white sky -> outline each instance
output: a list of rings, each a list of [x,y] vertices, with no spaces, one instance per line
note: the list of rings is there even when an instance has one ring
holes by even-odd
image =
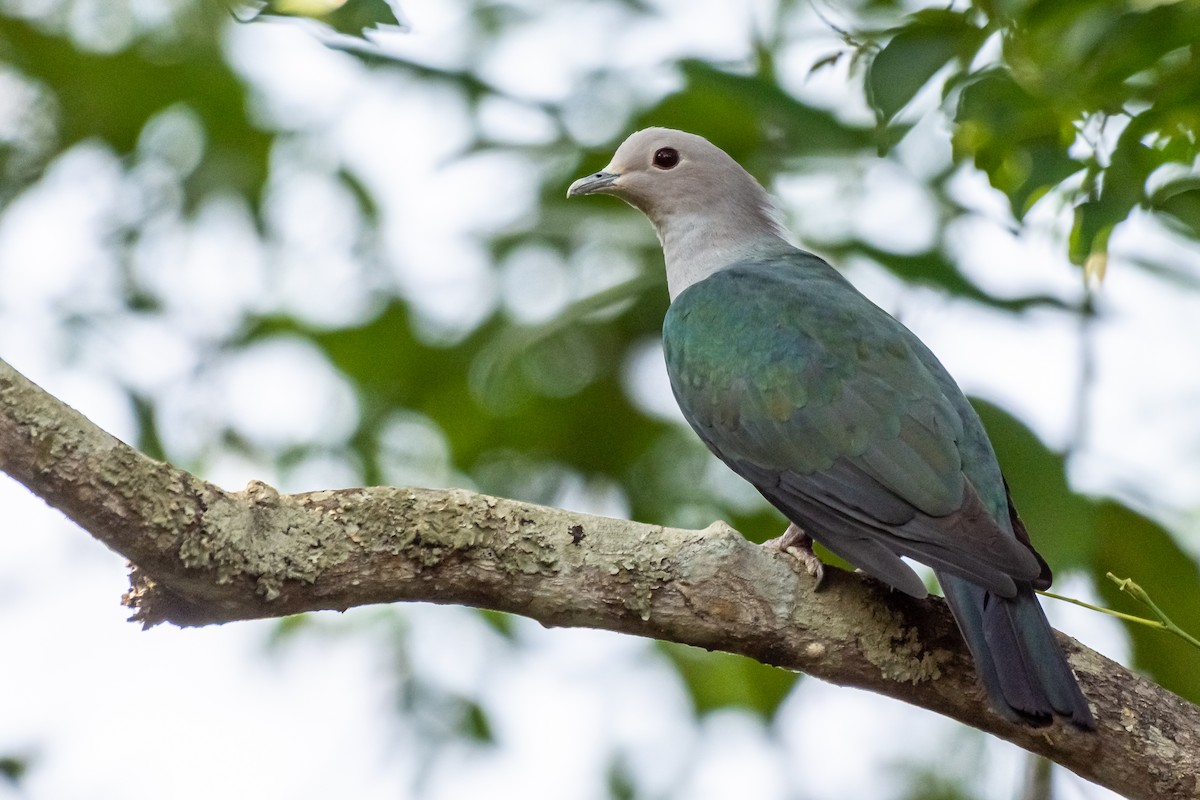
[[[781,710],[775,742],[738,712],[714,715],[696,732],[685,722],[686,698],[667,667],[639,640],[598,632],[518,627],[530,646],[514,656],[463,609],[412,606],[399,612],[415,644],[413,672],[444,690],[482,698],[501,743],[493,752],[441,748],[433,759],[395,718],[393,663],[372,609],[344,615],[362,626],[348,636],[302,636],[265,659],[270,622],[197,630],[137,630],[117,601],[126,586],[124,563],[7,478],[0,477],[5,536],[0,537],[0,638],[6,643],[0,704],[0,752],[31,754],[25,797],[402,797],[418,774],[421,797],[594,798],[603,783],[604,756],[616,748],[650,790],[699,798],[893,798],[900,761],[963,746],[955,723],[872,696],[805,680]],[[115,378],[161,394],[170,451],[199,456],[225,418],[265,446],[344,437],[358,414],[353,397],[310,347],[288,340],[267,343],[188,384],[204,336],[218,338],[245,308],[282,307],[321,324],[356,316],[368,297],[359,267],[348,256],[356,211],[300,167],[280,176],[272,224],[284,242],[282,253],[261,253],[236,204],[214,202],[193,231],[165,222],[148,243],[137,268],[158,280],[179,329],[125,318],[98,325],[77,362],[60,327],[62,308],[111,303],[114,267],[96,254],[124,190],[117,160],[101,149],[84,147],[61,159],[39,189],[0,223],[0,356],[119,436],[133,438],[133,422]],[[530,205],[536,186],[524,165],[496,157],[447,166],[466,116],[463,104],[416,83],[374,76],[291,25],[239,25],[230,36],[231,59],[261,87],[263,113],[316,131],[307,147],[368,168],[383,207],[398,280],[433,331],[465,331],[504,298],[504,289],[462,227],[504,224]],[[1200,435],[1191,403],[1197,394],[1195,297],[1121,262],[1120,253],[1162,251],[1180,269],[1200,275],[1200,256],[1139,221],[1119,234],[1101,303],[1092,425],[1073,474],[1091,491],[1134,486],[1182,515],[1200,505],[1194,458]],[[1072,433],[1079,346],[1073,323],[1050,313],[1012,319],[901,286],[875,269],[852,268],[850,277],[925,339],[970,392],[1001,401],[1059,447]],[[486,60],[496,83],[532,98],[561,97],[589,65],[602,61],[643,76],[648,97],[675,80],[657,64],[679,50],[733,61],[745,56],[751,17],[741,3],[674,1],[628,31],[612,13],[584,4],[563,4]],[[916,248],[930,232],[914,179],[891,165],[878,167],[858,205],[825,202],[847,188],[829,176],[792,177],[775,187],[799,236],[850,226],[869,236]],[[959,232],[970,275],[988,290],[1074,295],[1078,275],[1062,261],[1061,219],[1049,210],[1020,238],[1006,233],[1000,212]],[[427,0],[403,3],[414,30],[388,45],[454,64],[471,50],[451,5]],[[230,488],[257,477],[294,489],[347,485],[355,476],[342,465],[319,460],[283,477],[258,464],[222,457],[206,474]],[[1048,610],[1057,625],[1114,658],[1125,659],[1128,646],[1115,623],[1056,603]],[[978,793],[985,798],[1014,798],[1025,758],[1011,747],[977,736],[986,759]],[[650,347],[636,370],[646,405],[662,408],[661,356]],[[837,44],[815,24],[785,63],[810,63]],[[497,107],[490,118],[536,139],[544,121],[526,109]],[[599,141],[621,116],[580,109],[572,124]],[[801,85],[812,97],[845,98],[835,69]],[[1066,775],[1058,776],[1063,800],[1112,796]],[[542,316],[568,300],[570,283],[546,295]],[[931,157],[917,142],[905,162],[917,174]],[[425,464],[430,481],[453,480],[449,464]],[[519,268],[555,278],[554,269],[528,255]],[[290,265],[280,284],[266,284],[267,262]],[[978,184],[961,190],[984,208],[995,201]],[[1086,598],[1089,588],[1068,576],[1057,589]]]

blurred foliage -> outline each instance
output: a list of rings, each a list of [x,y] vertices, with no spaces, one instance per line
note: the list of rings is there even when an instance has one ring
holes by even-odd
[[[399,27],[403,24],[393,7],[385,0],[269,0],[265,3],[242,10],[238,15],[243,21],[250,22],[261,17],[293,17],[317,21],[334,32],[354,37],[361,37],[368,31],[390,26]]]
[[[1125,570],[1122,574],[1139,575],[1139,582],[1171,618],[1186,631],[1200,630],[1200,607],[1189,601],[1200,584],[1200,572],[1195,561],[1160,525],[1135,511],[1110,500],[1085,497],[1072,492],[1066,482],[1064,457],[1045,448],[1028,429],[993,405],[977,402],[976,406],[992,438],[1022,517],[1037,535],[1038,548],[1057,573],[1077,569],[1090,575],[1108,607],[1143,614],[1105,576],[1107,572]],[[1134,662],[1151,673],[1156,681],[1194,702],[1200,699],[1200,677],[1193,648],[1177,637],[1134,624],[1125,626],[1134,645]]]
[[[299,648],[316,640],[323,646],[344,637],[369,637],[378,643],[377,655],[387,666],[387,673],[391,680],[391,694],[397,714],[414,722],[419,734],[411,745],[421,751],[421,762],[429,763],[437,752],[451,743],[480,748],[495,744],[495,737],[487,713],[478,700],[448,687],[435,675],[430,675],[418,668],[411,657],[411,631],[403,616],[392,613],[391,609],[379,608],[349,618],[333,619],[319,615],[298,615],[285,618],[276,626],[269,641],[269,653],[277,658],[287,654],[290,648]],[[501,653],[505,653],[510,642],[488,637]]]
[[[635,782],[626,764],[618,759],[611,765],[608,776],[608,795],[611,800],[633,800],[638,796]]]
[[[298,168],[318,173],[352,200],[361,230],[352,248],[370,299],[352,320],[315,320],[279,303],[247,306],[221,334],[196,334],[195,381],[223,362],[266,342],[301,341],[315,348],[354,392],[357,418],[345,442],[271,447],[220,421],[211,441],[181,453],[164,417],[167,395],[122,378],[146,450],[201,471],[230,452],[287,471],[310,456],[335,456],[368,485],[393,480],[397,458],[436,459],[387,433],[402,430],[444,445],[444,467],[421,476],[542,503],[571,503],[649,521],[700,527],[721,516],[758,541],[782,532],[783,521],[753,495],[731,484],[695,438],[633,390],[639,357],[653,352],[667,301],[657,244],[645,223],[619,204],[564,202],[566,182],[601,165],[628,131],[651,123],[695,130],[724,148],[766,183],[794,174],[860,175],[865,165],[896,156],[919,122],[938,114],[949,131],[948,163],[922,180],[939,219],[934,240],[916,251],[891,249],[854,232],[809,232],[806,244],[840,262],[873,263],[902,280],[1005,313],[1085,313],[1083,303],[1048,295],[995,297],[962,272],[944,233],[977,212],[962,205],[951,186],[955,174],[977,169],[1006,200],[1015,227],[1041,202],[1070,209],[1075,217],[1063,255],[1078,263],[1104,259],[1111,232],[1139,209],[1183,236],[1200,238],[1200,3],[1081,0],[987,0],[914,10],[883,0],[842,4],[842,21],[820,18],[832,47],[801,69],[782,66],[798,24],[815,16],[809,3],[779,2],[746,63],[718,63],[686,55],[664,64],[675,80],[647,90],[635,74],[600,65],[556,99],[520,95],[491,72],[489,57],[539,15],[535,4],[464,0],[458,4],[465,46],[457,60],[410,57],[374,37],[382,29],[407,26],[402,11],[380,0],[334,3],[270,2],[251,8],[183,0],[147,12],[147,4],[0,3],[0,86],[6,94],[0,131],[0,221],[76,148],[99,146],[118,160],[135,197],[105,242],[122,268],[118,302],[86,312],[105,319],[121,315],[184,330],[153,276],[177,265],[135,270],[133,253],[165,219],[192,225],[213,200],[235,198],[266,251],[281,245],[270,215],[273,180]],[[435,88],[462,105],[469,131],[453,161],[504,153],[537,179],[533,209],[474,234],[499,276],[533,251],[547,256],[564,282],[592,287],[542,323],[528,323],[499,303],[464,330],[432,327],[389,255],[379,184],[352,158],[310,155],[331,146],[294,118],[272,114],[253,78],[229,56],[229,31],[255,17],[306,16],[371,79]],[[979,406],[1022,512],[1041,550],[1057,570],[1085,573],[1110,604],[1124,603],[1104,573],[1134,576],[1184,628],[1200,631],[1198,564],[1157,522],[1115,500],[1080,496],[1067,484],[1065,456],[1046,448],[1024,425],[997,407]],[[733,705],[770,720],[796,676],[729,656],[661,646],[691,696],[696,715]],[[451,697],[412,682],[401,686],[399,706],[448,735],[486,743],[493,735],[484,709],[472,698]],[[1130,629],[1136,666],[1190,700],[1200,702],[1200,672],[1185,644],[1137,627]],[[862,96],[822,105],[799,92],[807,76],[849,64]],[[544,135],[520,135],[486,120],[498,102],[543,122]],[[908,797],[968,797],[957,785],[928,776]],[[612,0],[611,10],[635,21],[656,13],[650,4]],[[616,763],[608,790],[613,797],[635,796],[630,776]],[[490,627],[518,646],[507,617],[485,614]],[[403,624],[396,623],[397,672],[405,676]],[[597,262],[630,267],[587,282]],[[300,619],[281,622],[281,641],[307,625]],[[73,315],[79,336],[95,331]],[[284,271],[271,261],[267,286]]]
[[[30,767],[30,758],[25,755],[1,755],[0,760],[0,777],[13,786],[19,785]]]
[[[911,770],[905,777],[908,788],[906,794],[902,795],[903,800],[975,800],[979,795],[968,788],[969,782],[962,778],[947,777],[933,767],[920,770]]]
[[[797,673],[766,665],[749,658],[720,652],[706,652],[693,647],[660,641],[659,648],[675,666],[688,689],[696,712],[702,714],[723,708],[736,707],[747,709],[770,721],[780,704],[790,691],[798,677]]]
[[[956,10],[934,9],[915,12],[893,28],[866,37],[868,92],[881,124],[888,124],[938,74],[951,124],[956,160],[973,162],[1009,200],[1014,216],[1020,220],[1043,196],[1054,193],[1076,210],[1069,254],[1075,263],[1106,255],[1110,233],[1137,208],[1146,209],[1196,235],[1200,192],[1191,171],[1200,152],[1200,56],[1194,45],[1200,38],[1200,5],[1184,2],[1150,3],[1043,0],[1039,2],[977,2]],[[998,41],[999,58],[983,55],[983,45]]]

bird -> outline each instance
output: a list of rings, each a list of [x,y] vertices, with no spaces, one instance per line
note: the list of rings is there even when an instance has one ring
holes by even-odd
[[[800,559],[819,582],[825,570],[811,549],[813,541],[897,591],[920,599],[928,595],[925,584],[903,556],[932,567],[993,709],[1010,721],[1043,727],[1061,718],[1084,730],[1095,729],[1095,719],[1034,592],[1049,587],[1052,575],[1016,512],[993,447],[975,410],[945,367],[913,332],[862,294],[829,263],[791,243],[766,189],[729,155],[700,135],[654,126],[629,135],[602,170],[571,183],[567,198],[603,194],[624,200],[649,218],[662,245],[670,303],[663,322],[663,350],[671,388],[686,421],[709,449],[786,517],[789,524],[776,546]]]

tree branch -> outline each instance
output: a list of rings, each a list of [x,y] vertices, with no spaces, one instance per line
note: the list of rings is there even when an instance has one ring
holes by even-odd
[[[370,488],[283,495],[257,481],[241,492],[229,492],[131,449],[0,361],[0,468],[134,564],[127,601],[142,624],[200,625],[397,601],[452,603],[517,613],[551,626],[595,627],[737,653],[833,682],[895,697],[992,733],[1131,798],[1180,799],[1200,796],[1200,708],[1059,634],[1100,725],[1091,735],[1066,726],[1034,729],[1002,719],[989,709],[953,621],[940,599],[913,600],[866,578],[827,568],[826,586],[818,594],[808,573],[768,548],[752,544],[721,522],[696,532],[579,514],[456,490]]]

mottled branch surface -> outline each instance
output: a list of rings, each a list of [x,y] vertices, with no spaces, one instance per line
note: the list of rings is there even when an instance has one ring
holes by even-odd
[[[1060,636],[1101,726],[1093,735],[1064,726],[1034,729],[1008,722],[990,711],[951,618],[940,599],[916,601],[862,577],[829,568],[823,591],[815,592],[811,576],[769,547],[754,545],[720,522],[697,532],[578,514],[457,490],[370,488],[281,495],[261,482],[231,493],[131,449],[0,361],[0,468],[133,563],[133,586],[126,600],[142,624],[200,625],[397,601],[452,603],[517,613],[549,625],[601,628],[736,653],[833,682],[875,691],[951,717],[1037,752],[1102,785],[1134,798],[1195,798],[1200,796],[1200,709],[1066,637]]]

